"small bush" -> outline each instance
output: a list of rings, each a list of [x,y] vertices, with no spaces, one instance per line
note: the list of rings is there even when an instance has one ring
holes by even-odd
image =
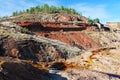
[[[87,22],[88,25],[94,25],[94,23],[100,23],[100,22],[99,18],[91,19],[89,18]]]
[[[71,8],[67,8],[63,6],[59,7],[54,6],[50,6],[47,4],[45,4],[41,6],[32,7],[29,9],[24,10],[20,11],[13,12],[12,15],[15,16],[26,13],[32,13],[30,14],[38,13],[39,15],[39,12],[46,13],[66,13],[73,14],[77,14],[81,16],[82,16],[82,14],[77,12],[76,10]]]
[[[87,22],[88,25],[91,25],[95,22],[91,19],[89,19]]]
[[[78,21],[74,21],[73,23],[74,25],[78,25]]]
[[[27,34],[31,32],[26,28],[21,27],[20,30],[21,33],[27,33]]]

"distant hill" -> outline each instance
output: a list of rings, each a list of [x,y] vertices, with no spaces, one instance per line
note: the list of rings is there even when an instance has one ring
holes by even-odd
[[[67,22],[72,21],[70,22],[78,21],[82,21],[87,22],[88,20],[89,19],[83,16],[82,15],[82,14],[77,12],[76,10],[71,8],[67,8],[63,6],[59,7],[54,6],[50,6],[47,4],[42,5],[44,6],[38,6],[32,7],[28,9],[19,11],[13,12],[12,16],[8,17],[5,17],[0,20],[1,21],[10,21],[15,22],[19,22],[23,21],[22,22],[26,21],[30,22],[28,21],[35,22],[42,22],[40,21],[45,22]]]
[[[54,6],[50,6],[47,4],[43,4],[45,5],[32,7],[30,8],[25,10],[17,11],[13,12],[11,16],[8,17],[7,15],[7,17],[5,16],[1,18],[0,17],[0,21],[7,21],[18,22],[22,22],[20,21],[24,22],[28,21],[29,22],[42,22],[40,21],[45,22],[68,22],[70,21],[74,23],[77,21],[83,21],[83,23],[87,23],[88,25],[92,25],[96,22],[100,23],[98,22],[100,22],[99,18],[95,18],[95,19],[88,18],[84,16],[83,16],[81,12],[77,12],[76,10],[72,8],[68,8],[63,6],[58,7]]]
[[[82,15],[76,11],[76,10],[71,8],[67,8],[63,6],[59,7],[54,6],[50,6],[47,4],[42,5],[44,6],[40,6],[32,7],[29,9],[24,10],[20,11],[13,12],[13,16],[16,16],[22,14],[28,13],[33,14],[46,13],[64,13],[73,14],[77,14]]]

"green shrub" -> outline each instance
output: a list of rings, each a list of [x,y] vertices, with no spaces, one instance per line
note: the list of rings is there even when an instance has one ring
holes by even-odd
[[[73,21],[74,26],[75,25],[78,25],[78,21]]]
[[[20,30],[21,33],[27,33],[27,34],[31,32],[26,28],[21,27]]]
[[[82,15],[79,13],[74,9],[70,8],[65,8],[64,6],[58,7],[54,6],[50,6],[47,4],[42,5],[44,6],[40,6],[32,7],[29,9],[24,10],[20,11],[13,12],[12,16],[13,15],[14,16],[26,13],[31,13],[32,14],[41,12],[44,13],[64,13],[75,14]]]
[[[96,19],[93,19],[94,23],[100,23],[100,20],[98,18],[94,18]]]
[[[87,22],[88,25],[91,25],[95,22],[91,19],[89,19]]]
[[[93,25],[95,23],[100,23],[100,22],[99,18],[94,18],[96,19],[89,19],[87,22],[88,25]]]

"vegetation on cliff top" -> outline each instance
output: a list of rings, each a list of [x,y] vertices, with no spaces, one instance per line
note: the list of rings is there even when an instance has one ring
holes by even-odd
[[[89,26],[90,25],[91,25],[95,23],[100,23],[100,22],[99,18],[91,19],[89,18],[87,22]]]
[[[26,13],[34,14],[45,13],[66,13],[73,14],[77,14],[82,15],[79,13],[74,9],[70,8],[65,8],[64,6],[58,7],[54,6],[50,6],[47,4],[45,4],[42,6],[31,7],[30,9],[25,9],[27,10],[13,12],[13,14],[11,15],[15,16]]]

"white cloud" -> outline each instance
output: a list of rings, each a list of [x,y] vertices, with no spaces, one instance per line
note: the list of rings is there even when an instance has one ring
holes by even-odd
[[[2,2],[0,5],[0,10],[1,8],[0,12],[0,16],[7,16],[8,14],[8,16],[12,14],[12,12],[21,10],[26,9],[30,7],[36,5],[32,3],[28,3],[22,0],[18,1],[14,0],[8,0],[6,1],[0,0],[0,2]]]
[[[79,4],[75,4],[68,7],[71,7],[77,10],[77,11],[82,13],[82,15],[87,17],[94,18],[100,18],[98,19],[108,18],[109,16],[110,15],[106,12],[108,11],[106,10],[104,5],[94,5],[83,3],[77,3]]]
[[[51,5],[58,6],[58,0],[36,0],[37,2],[43,4],[47,4],[51,6]]]
[[[56,2],[58,1],[52,0],[10,0],[4,1],[6,0],[2,1],[4,0],[0,0],[0,4],[1,2],[0,7],[0,16],[9,16],[13,13],[11,12],[23,10],[34,6],[46,4],[51,5],[56,5],[56,7],[58,3]]]
[[[51,5],[59,6],[61,5],[59,0],[16,0],[18,1],[14,0],[6,0],[8,1],[4,0],[5,1],[1,0],[0,1],[0,16],[5,16],[9,15],[8,16],[12,14],[12,12],[26,9],[34,6],[46,4]],[[85,3],[79,3],[71,5],[67,5],[65,6],[70,7],[76,9],[78,12],[82,12],[83,15],[87,17],[91,16],[89,17],[93,18],[99,18],[104,21],[110,19],[110,15],[108,14],[105,6],[103,5],[93,5]]]
[[[120,22],[120,18],[112,17],[110,18],[109,18],[105,21],[108,22]]]

